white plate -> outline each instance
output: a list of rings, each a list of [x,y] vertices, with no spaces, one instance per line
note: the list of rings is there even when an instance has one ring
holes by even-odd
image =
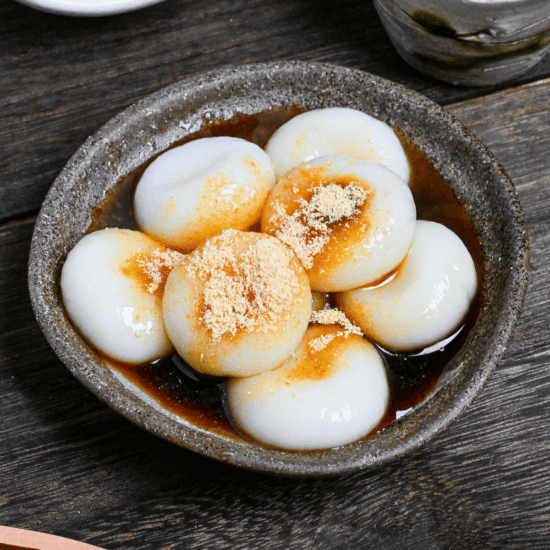
[[[146,7],[163,1],[165,0],[16,0],[21,3],[39,10],[58,14],[87,17],[102,16],[126,12]]]

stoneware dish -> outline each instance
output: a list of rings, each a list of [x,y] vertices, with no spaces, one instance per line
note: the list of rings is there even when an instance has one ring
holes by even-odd
[[[116,116],[85,142],[67,164],[48,193],[36,223],[29,262],[29,284],[33,308],[41,328],[55,352],[77,379],[109,406],[139,426],[182,447],[234,465],[263,472],[290,475],[332,475],[356,471],[387,463],[421,446],[446,427],[470,404],[502,357],[521,309],[527,285],[528,241],[524,217],[513,183],[486,147],[452,116],[424,97],[401,86],[357,70],[310,63],[287,62],[223,69],[183,80],[148,97]],[[477,321],[460,352],[442,374],[434,391],[413,410],[370,438],[342,447],[319,452],[297,453],[267,448],[218,429],[196,425],[192,419],[172,413],[101,359],[79,336],[65,314],[59,288],[60,271],[67,253],[91,226],[94,208],[117,189],[117,183],[149,159],[214,120],[227,120],[239,113],[254,114],[285,106],[296,106],[304,110],[332,106],[347,106],[370,113],[398,129],[420,149],[440,172],[472,218],[481,244],[485,271],[483,303]]]
[[[511,80],[527,72],[544,58],[550,51],[550,3],[545,0],[374,0],[374,4],[381,21],[391,41],[402,58],[414,68],[433,77],[456,85],[485,86]]]

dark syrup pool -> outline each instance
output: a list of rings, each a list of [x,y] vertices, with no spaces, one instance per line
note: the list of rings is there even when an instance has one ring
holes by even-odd
[[[451,363],[462,347],[477,318],[481,306],[484,273],[481,249],[472,221],[449,187],[423,154],[403,136],[396,132],[404,147],[411,166],[411,187],[417,210],[417,219],[439,222],[455,232],[468,248],[476,266],[478,282],[478,293],[462,326],[445,341],[425,349],[407,353],[394,353],[378,348],[387,362],[391,391],[391,399],[385,415],[372,434],[390,425],[398,416],[399,411],[404,412],[422,402],[434,389],[444,368]],[[136,366],[117,363],[110,359],[104,360],[121,375],[146,394],[157,401],[163,408],[201,428],[237,440],[249,439],[234,428],[226,416],[223,405],[224,393],[224,380],[197,374],[175,354],[150,364]],[[263,148],[269,137],[280,125],[301,112],[298,108],[284,108],[256,115],[239,115],[227,121],[211,123],[202,130],[172,145],[177,146],[197,138],[216,136],[233,136],[251,141]],[[129,175],[122,178],[117,187],[94,212],[91,231],[109,227],[138,229],[132,210],[132,196],[140,177],[153,158]]]

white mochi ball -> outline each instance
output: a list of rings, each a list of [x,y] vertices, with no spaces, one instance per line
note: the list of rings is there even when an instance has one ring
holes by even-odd
[[[349,108],[335,107],[311,111],[298,115],[281,126],[272,136],[266,146],[266,150],[272,161],[278,178],[297,165],[319,157],[330,156],[347,156],[383,164],[398,175],[407,184],[409,180],[410,170],[404,149],[392,128],[385,123],[363,112]]]
[[[164,319],[169,336],[179,354],[197,371],[215,376],[250,376],[278,366],[294,351],[307,329],[312,307],[311,291],[306,273],[294,255],[283,243],[267,235],[228,230],[199,247],[171,272],[166,285],[163,303]]]
[[[267,154],[257,145],[242,139],[230,137],[215,137],[199,139],[167,151],[161,155],[146,169],[137,186],[134,198],[135,217],[140,228],[147,233],[165,243],[186,252],[190,251],[203,241],[229,228],[241,230],[246,230],[260,219],[262,207],[268,192],[275,183],[273,167]]]
[[[398,176],[383,165],[347,157],[324,157],[312,160],[289,171],[281,178],[269,194],[262,217],[262,231],[277,237],[290,246],[307,270],[312,289],[321,292],[335,292],[350,289],[377,281],[396,268],[406,255],[412,242],[415,227],[416,209],[411,191]]]
[[[289,450],[313,450],[331,448],[347,444],[366,436],[378,425],[386,410],[389,398],[389,387],[384,363],[374,346],[355,334],[346,336],[338,326],[311,326],[295,353],[277,369],[255,376],[243,379],[230,379],[227,383],[228,409],[237,426],[253,438],[265,444]]]
[[[61,283],[63,302],[70,319],[85,339],[101,352],[116,360],[127,363],[143,363],[153,361],[170,353],[173,349],[165,330],[162,315],[162,288],[168,270],[175,261],[179,261],[180,254],[169,250],[162,244],[148,236],[136,231],[113,229],[105,229],[84,236],[70,252],[62,268]]]
[[[393,279],[386,284],[374,288],[364,287],[341,293],[337,297],[337,302],[349,318],[360,327],[368,338],[391,350],[400,351],[414,350],[434,344],[451,334],[464,319],[476,293],[477,285],[476,269],[471,255],[459,237],[443,225],[428,221],[418,221],[412,246],[407,257]]]

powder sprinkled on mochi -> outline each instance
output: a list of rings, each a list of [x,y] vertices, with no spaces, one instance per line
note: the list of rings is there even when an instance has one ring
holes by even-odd
[[[298,296],[301,287],[297,276],[291,265],[291,254],[284,246],[271,237],[263,238],[251,244],[240,254],[235,254],[235,236],[239,233],[233,230],[226,230],[221,236],[206,243],[203,249],[193,257],[187,266],[187,272],[204,280],[203,300],[204,306],[203,323],[211,333],[214,340],[218,340],[225,334],[235,335],[238,330],[249,331],[256,328],[265,332],[280,322],[293,303],[301,300]]]
[[[305,269],[311,269],[314,257],[321,252],[330,239],[331,233],[330,225],[359,213],[359,209],[368,197],[368,192],[354,181],[343,187],[334,183],[316,186],[309,201],[301,198],[299,208],[290,215],[286,213],[284,206],[278,201],[275,205],[275,223],[281,228],[276,232],[277,237],[291,247],[303,265]]]
[[[345,334],[344,332],[338,332],[319,336],[311,340],[308,345],[312,351],[317,352],[321,351],[327,346],[336,338]]]
[[[311,317],[311,322],[314,323],[329,325],[330,324],[336,324],[342,326],[347,333],[362,336],[362,331],[346,317],[345,313],[335,308],[331,308],[327,306],[323,310],[313,311]]]
[[[346,338],[352,334],[362,336],[363,334],[359,328],[350,321],[342,311],[328,307],[323,308],[323,310],[313,311],[310,322],[325,325],[339,325],[345,329],[339,332],[322,335],[310,341],[309,346],[312,350],[317,352],[323,349],[337,337],[342,336]]]
[[[183,258],[184,254],[171,249],[157,248],[148,255],[143,254],[138,257],[136,261],[148,279],[146,289],[148,293],[153,294],[164,284],[169,273]]]

